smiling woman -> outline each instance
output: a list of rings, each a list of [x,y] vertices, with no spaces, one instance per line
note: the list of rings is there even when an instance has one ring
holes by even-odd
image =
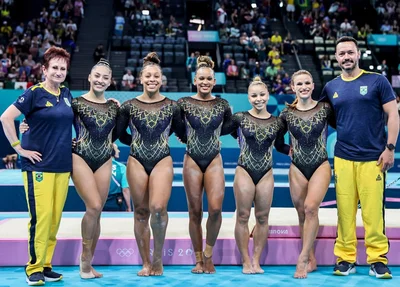
[[[228,133],[227,129],[230,125],[232,113],[228,102],[224,99],[212,96],[211,92],[216,82],[213,68],[215,63],[207,56],[200,56],[197,60],[197,69],[195,74],[194,83],[197,87],[197,94],[191,97],[180,98],[178,102],[181,108],[186,127],[187,149],[183,166],[183,179],[188,202],[189,216],[190,214],[189,230],[196,258],[196,266],[192,269],[192,273],[216,273],[212,258],[212,252],[222,223],[221,212],[225,186],[224,174],[220,152],[221,147],[220,136]],[[202,253],[202,229],[201,225],[203,200],[202,202],[203,187],[206,191],[209,215],[207,222],[206,249]]]
[[[45,281],[57,281],[62,279],[62,275],[52,271],[51,263],[56,244],[56,237],[67,193],[70,174],[72,167],[71,145],[73,113],[71,106],[71,92],[60,84],[64,82],[69,65],[70,55],[63,49],[51,46],[44,55],[43,73],[46,77],[45,81],[28,89],[2,114],[1,119],[4,131],[10,143],[21,157],[21,162],[27,202],[31,219],[28,226],[29,232],[29,259],[25,271],[27,276],[26,280],[29,285],[43,285]],[[30,129],[22,137],[22,142],[18,140],[13,120],[22,114],[24,114]]]

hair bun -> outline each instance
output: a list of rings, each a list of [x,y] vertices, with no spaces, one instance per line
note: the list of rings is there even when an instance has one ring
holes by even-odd
[[[147,64],[153,63],[159,65],[161,61],[160,60],[156,52],[151,52],[147,54],[145,58],[143,58],[143,66]]]
[[[262,80],[260,76],[255,76],[252,81],[253,82],[262,82]]]
[[[109,67],[110,67],[110,64],[108,60],[104,58],[101,58],[96,65],[105,65]]]
[[[214,63],[210,58],[209,56],[199,56],[197,59],[197,67],[198,69],[202,67],[207,67],[213,69],[214,67]]]

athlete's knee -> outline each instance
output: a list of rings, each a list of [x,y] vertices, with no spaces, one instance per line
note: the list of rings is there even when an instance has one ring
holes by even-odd
[[[268,212],[263,211],[261,212],[257,212],[255,215],[257,224],[264,225],[268,224],[268,220],[269,216]]]
[[[148,208],[140,207],[135,207],[134,217],[136,221],[144,221],[148,220],[148,219],[150,215],[150,210]]]
[[[209,220],[214,221],[216,221],[220,219],[221,217],[221,209],[219,208],[213,208],[208,210],[208,216]]]
[[[315,204],[308,204],[306,203],[304,207],[304,213],[306,218],[313,218],[317,216],[318,214],[318,212],[319,206]]]
[[[160,218],[168,213],[167,212],[166,206],[157,205],[155,206],[151,206],[150,208],[150,212],[152,217]]]
[[[238,210],[237,213],[237,222],[242,225],[247,225],[249,221],[250,215],[250,211],[246,210]]]
[[[197,209],[195,210],[191,210],[189,213],[189,218],[191,222],[197,225],[201,225],[202,219],[202,211],[201,209]]]
[[[103,205],[100,199],[99,200],[95,200],[86,205],[86,213],[87,213],[92,216],[99,216],[101,213],[103,206]]]

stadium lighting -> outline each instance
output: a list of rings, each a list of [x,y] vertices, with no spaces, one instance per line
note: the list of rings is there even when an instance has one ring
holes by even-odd
[[[149,10],[142,10],[142,15],[149,15]]]
[[[372,51],[371,50],[367,50],[366,49],[365,54],[370,55],[368,54],[372,54]]]
[[[202,25],[200,24],[197,29],[197,31],[201,31],[202,27]]]
[[[204,20],[200,19],[190,19],[190,21],[189,22],[194,24],[203,25],[204,25]]]
[[[279,6],[281,9],[283,6],[283,1],[280,1]]]
[[[251,3],[251,7],[254,9],[258,8],[257,7],[257,4],[255,3]]]
[[[372,66],[371,64],[369,67],[370,70],[373,70],[374,68],[373,64]]]
[[[378,71],[382,70],[382,66],[380,65],[378,65],[377,68],[377,70],[380,70]]]

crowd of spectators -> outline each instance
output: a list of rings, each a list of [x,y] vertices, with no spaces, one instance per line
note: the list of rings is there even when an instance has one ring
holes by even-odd
[[[38,16],[26,22],[14,23],[10,14],[10,5],[13,5],[12,1],[2,1],[1,7],[0,46],[0,57],[1,61],[0,76],[0,82],[1,88],[16,89],[25,89],[43,80],[43,76],[41,65],[45,51],[53,45],[63,47],[71,53],[79,50],[75,43],[79,24],[84,15],[84,4],[83,0],[49,0],[47,6],[43,8]]]
[[[252,6],[248,3],[236,3],[236,1],[221,1],[216,4],[215,11],[221,41],[229,45],[223,46],[223,51],[224,59],[222,63],[222,69],[225,73],[228,79],[246,80],[247,82],[256,76],[260,76],[267,84],[271,93],[281,94],[291,92],[290,85],[290,78],[285,71],[282,65],[285,60],[285,55],[292,54],[294,49],[296,49],[296,45],[289,34],[284,37],[277,31],[272,31],[270,24],[272,20],[270,17],[272,8],[271,1],[261,1],[262,5],[254,5]],[[230,47],[231,44],[235,46],[234,56],[227,50],[226,46]],[[236,48],[238,46],[242,47],[241,51]]]

